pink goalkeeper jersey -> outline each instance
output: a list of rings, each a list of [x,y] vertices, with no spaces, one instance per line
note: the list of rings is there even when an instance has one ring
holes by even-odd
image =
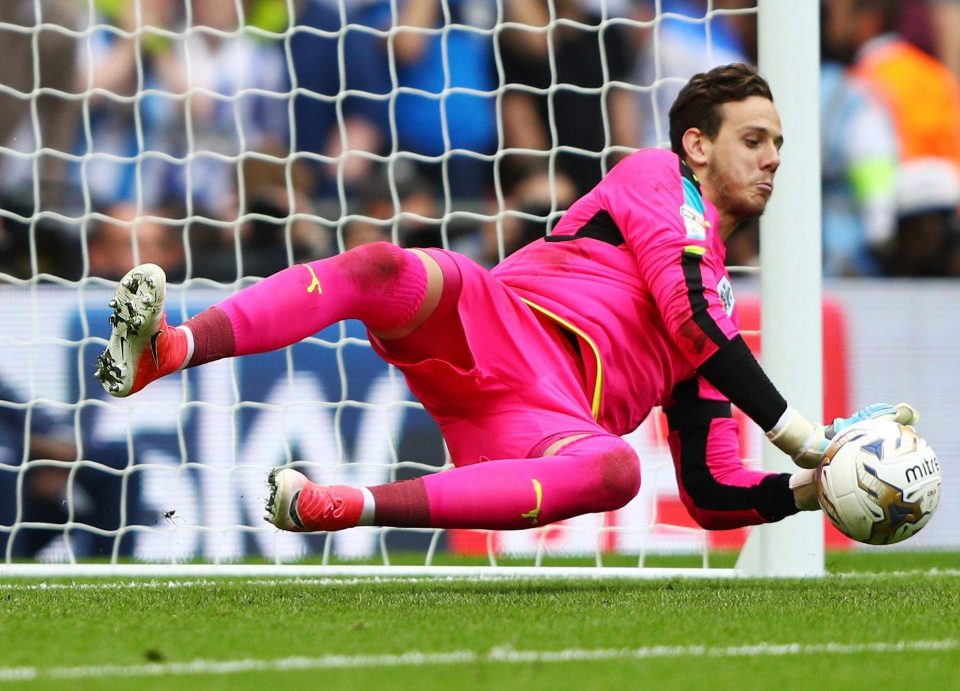
[[[724,265],[725,247],[718,233],[718,211],[702,197],[692,172],[682,170],[678,156],[665,150],[651,149],[635,152],[612,169],[594,189],[579,200],[566,212],[550,236],[518,251],[493,269],[494,274],[533,306],[578,333],[588,377],[588,390],[598,422],[614,434],[625,434],[636,428],[656,405],[670,405],[673,387],[695,375],[695,370],[723,344],[737,335],[729,276]],[[701,395],[720,400],[726,399],[703,381]]]

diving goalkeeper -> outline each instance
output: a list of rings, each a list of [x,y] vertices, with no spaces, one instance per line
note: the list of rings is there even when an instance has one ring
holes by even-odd
[[[330,258],[285,269],[211,307],[177,327],[168,326],[163,308],[165,276],[149,263],[132,270],[117,287],[110,343],[98,362],[97,375],[112,396],[129,396],[160,376],[217,359],[269,351],[291,345],[342,319],[359,319],[366,325],[373,349],[403,372],[410,388],[441,428],[455,467],[426,477],[369,487],[321,486],[291,467],[270,472],[266,520],[286,531],[335,531],[359,525],[522,530],[583,514],[619,509],[637,494],[641,480],[638,456],[621,436],[635,429],[658,404],[665,410],[680,496],[691,516],[704,528],[721,529],[777,521],[800,510],[817,508],[813,469],[832,435],[855,420],[884,417],[911,425],[917,417],[911,406],[878,404],[824,427],[790,407],[763,371],[738,332],[734,296],[724,264],[726,238],[740,221],[761,215],[772,193],[783,137],[768,83],[750,66],[728,65],[692,77],[670,110],[671,150],[641,150],[624,159],[591,191],[571,206],[548,237],[535,241],[488,271],[462,255],[441,249],[405,249],[383,242],[362,246]],[[768,438],[799,465],[797,473],[771,473],[746,468],[738,453],[738,424],[731,415],[731,401],[764,430]]]

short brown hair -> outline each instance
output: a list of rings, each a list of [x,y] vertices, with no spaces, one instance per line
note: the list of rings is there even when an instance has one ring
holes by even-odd
[[[694,75],[680,91],[669,112],[671,150],[680,156],[684,155],[682,140],[684,133],[691,128],[699,128],[710,140],[716,137],[722,124],[722,118],[719,106],[729,102],[740,102],[752,96],[759,96],[774,101],[768,84],[752,66],[736,63],[717,67],[707,72]]]

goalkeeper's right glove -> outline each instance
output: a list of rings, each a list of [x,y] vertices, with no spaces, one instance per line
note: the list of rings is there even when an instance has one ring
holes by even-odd
[[[789,479],[789,487],[794,496],[794,502],[797,508],[802,511],[817,510],[821,508],[819,503],[815,473],[814,469],[800,469],[791,475]]]
[[[874,404],[864,408],[848,418],[837,418],[827,426],[809,421],[792,408],[788,407],[778,422],[766,435],[775,446],[791,456],[795,463],[802,468],[815,468],[819,462],[831,439],[851,425],[866,420],[891,420],[906,425],[914,425],[919,419],[919,414],[913,407],[905,403],[893,404]]]

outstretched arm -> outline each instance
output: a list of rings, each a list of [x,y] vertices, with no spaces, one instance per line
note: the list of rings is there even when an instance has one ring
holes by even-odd
[[[719,349],[698,368],[701,375],[733,402],[761,427],[772,443],[787,454],[802,468],[812,468],[817,465],[830,439],[850,425],[868,419],[886,419],[913,426],[919,418],[917,411],[908,404],[874,404],[864,408],[848,418],[837,418],[827,425],[811,422],[789,405],[766,375],[741,337],[737,336]]]
[[[732,417],[730,401],[704,397],[702,380],[696,377],[681,383],[674,389],[674,401],[665,409],[669,427],[668,441],[673,459],[681,499],[689,513],[700,526],[709,529],[726,529],[777,521],[798,511],[800,507],[790,486],[791,475],[752,470],[744,466],[739,447],[739,423]]]

